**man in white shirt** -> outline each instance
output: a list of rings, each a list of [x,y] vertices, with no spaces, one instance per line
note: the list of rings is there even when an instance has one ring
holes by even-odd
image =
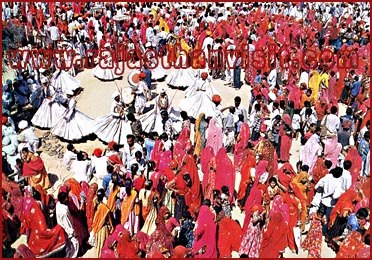
[[[95,148],[97,149],[94,149],[92,159],[91,157],[92,167],[92,171],[96,178],[101,179],[106,175],[107,163],[107,156],[102,156],[103,151],[99,148]]]
[[[352,166],[352,162],[349,160],[345,160],[343,164],[343,171],[341,179],[342,177],[342,182],[341,187],[343,192],[344,192],[349,189],[352,183],[352,178],[351,174],[349,170]]]
[[[77,160],[74,160],[71,165],[71,171],[73,174],[74,179],[80,183],[84,181],[88,183],[90,181],[91,177],[91,161],[84,158],[84,154],[80,152],[80,153],[77,154]]]
[[[126,165],[127,170],[130,170],[131,164],[131,163],[135,161],[135,154],[137,151],[143,152],[141,145],[136,142],[135,141],[135,137],[132,135],[127,135],[127,144],[125,144],[123,148],[120,150],[122,153],[122,160],[123,164],[127,164]]]
[[[214,41],[212,37],[211,38],[212,33],[211,31],[207,31],[206,34],[207,35],[203,42],[202,49],[204,53],[206,56],[207,58],[208,56],[208,46],[209,44],[211,49],[213,45],[213,43]]]
[[[77,151],[73,145],[72,144],[68,144],[67,146],[67,150],[64,155],[63,159],[63,163],[65,167],[68,171],[70,171],[72,162],[76,160],[77,158]]]
[[[56,205],[56,216],[57,224],[58,224],[64,229],[66,236],[66,258],[76,258],[78,254],[79,250],[79,243],[77,238],[77,234],[74,229],[73,226],[72,222],[72,217],[68,207],[67,204],[69,200],[69,196],[68,193],[62,192],[61,191],[58,195],[58,201]]]
[[[57,43],[59,39],[59,29],[56,27],[54,22],[52,20],[51,25],[52,26],[48,29],[50,34],[51,39],[53,43],[53,48],[57,48]]]
[[[247,122],[248,118],[247,114],[247,110],[241,105],[241,98],[240,96],[236,96],[234,99],[234,107],[235,109],[234,116],[238,117],[239,114],[242,114],[244,119],[243,122]]]
[[[24,136],[25,140],[28,144],[28,147],[30,147],[33,153],[36,153],[39,146],[39,139],[36,135],[33,127],[29,126],[27,121],[23,120],[18,124],[19,129],[22,130],[19,135],[20,135]]]
[[[340,127],[340,119],[337,115],[337,108],[336,106],[332,106],[331,109],[331,114],[326,115],[323,119],[321,123],[321,125],[325,125],[327,127],[328,133],[329,134],[334,135],[332,134],[337,135],[338,130]]]

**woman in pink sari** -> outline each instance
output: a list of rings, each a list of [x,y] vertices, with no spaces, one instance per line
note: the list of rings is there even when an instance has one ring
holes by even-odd
[[[302,161],[302,165],[308,165],[309,167],[309,172],[312,172],[314,166],[318,156],[318,153],[321,148],[319,135],[315,133],[309,139],[306,143],[303,148],[302,153],[300,153],[300,160]]]
[[[337,166],[338,160],[339,155],[342,149],[342,146],[338,141],[337,137],[333,137],[335,138],[327,138],[324,142],[325,147],[324,150],[324,156],[325,160],[328,160],[332,162],[332,166],[331,169],[335,168]]]
[[[213,118],[209,120],[208,133],[207,139],[206,146],[210,146],[213,148],[215,155],[218,151],[222,146],[223,142],[222,128],[217,126],[216,124],[216,120]]]
[[[230,202],[233,202],[233,196],[235,185],[235,172],[233,164],[229,157],[227,156],[226,149],[225,147],[221,147],[217,153],[216,156],[216,174],[215,189],[221,190],[222,186],[226,185],[229,189],[230,195]]]
[[[202,205],[200,208],[197,220],[197,227],[194,233],[194,239],[193,250],[194,252],[198,251],[204,247],[205,247],[205,252],[200,255],[195,255],[195,258],[216,258],[217,256],[216,236],[217,230],[216,217],[209,205]]]
[[[250,129],[247,123],[243,123],[239,134],[237,138],[236,143],[234,147],[234,164],[235,170],[240,170],[244,160],[247,156],[248,152],[248,142],[250,138]]]
[[[202,186],[203,188],[203,193],[204,199],[208,199],[212,201],[213,201],[213,190],[215,189],[216,185],[216,158],[214,157],[209,161],[208,166],[207,174],[203,176],[203,182],[204,186]]]
[[[181,165],[183,158],[185,155],[186,154],[190,153],[190,152],[192,148],[192,144],[190,138],[190,128],[183,128],[177,140],[174,145],[173,154],[173,159],[176,160],[179,165]]]

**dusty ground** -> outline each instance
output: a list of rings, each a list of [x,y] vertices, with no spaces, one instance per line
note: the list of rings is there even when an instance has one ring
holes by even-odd
[[[122,89],[125,93],[129,94],[130,90],[127,78],[130,71],[127,68],[122,79],[111,82],[102,82],[93,76],[92,70],[86,70],[79,73],[76,77],[81,81],[81,85],[85,90],[78,99],[77,108],[81,111],[94,118],[109,113],[112,100],[111,95],[117,88]],[[250,87],[244,84],[240,90],[235,90],[231,88],[224,86],[225,81],[215,80],[211,83],[220,92],[222,99],[222,106],[229,106],[234,104],[233,98],[238,95],[242,97],[242,104],[247,107],[250,99]],[[62,159],[58,159],[57,156],[49,156],[47,152],[42,152],[41,157],[45,162],[48,173],[56,176],[57,180],[50,192],[56,195],[58,188],[64,181],[72,175],[63,167]],[[76,148],[87,152],[91,154],[95,148],[99,147],[103,149],[107,147],[97,139],[75,144]],[[170,98],[173,98],[173,105],[176,106],[184,97],[184,91],[172,89],[168,88],[167,92]],[[294,168],[299,156],[298,152],[299,148],[299,140],[294,140],[291,152],[292,156],[290,161]],[[291,252],[287,249],[284,256],[287,258],[307,258],[307,252],[300,250],[298,255]],[[330,258],[335,257],[334,252],[327,247],[323,242],[322,258]],[[242,224],[245,216],[236,207],[233,212],[233,218],[238,220]],[[167,87],[165,82],[154,84],[155,89],[151,92],[156,93],[162,86]],[[90,249],[83,257],[94,257],[94,250]],[[15,247],[20,243],[25,241],[25,236],[23,236],[12,246]],[[64,151],[67,143],[56,140],[54,144],[62,144]],[[238,189],[241,174],[237,174],[236,187]],[[38,135],[41,137],[46,131],[37,130]],[[234,252],[233,257],[238,257],[238,253]],[[244,73],[242,72],[242,81],[244,78]],[[3,83],[7,79],[3,79]],[[342,106],[342,110],[346,109]],[[340,114],[344,114],[343,110]],[[96,181],[94,178],[92,181]]]

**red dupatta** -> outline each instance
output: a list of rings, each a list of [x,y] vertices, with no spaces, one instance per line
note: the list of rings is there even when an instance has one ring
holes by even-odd
[[[45,170],[45,168],[43,160],[38,156],[36,157],[35,155],[35,160],[31,160],[28,162],[24,162],[22,172],[23,176],[28,177],[43,173]]]
[[[242,229],[238,223],[234,220],[230,218],[226,217],[224,217],[218,224],[218,239],[217,244],[219,252],[221,258],[231,258],[232,256],[232,251],[237,251],[238,253],[242,238]]]

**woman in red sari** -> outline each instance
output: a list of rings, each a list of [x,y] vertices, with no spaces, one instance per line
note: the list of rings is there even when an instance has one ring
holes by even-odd
[[[156,224],[157,226],[155,230],[151,235],[147,244],[146,247],[147,254],[151,253],[152,252],[158,251],[164,248],[168,249],[171,254],[173,253],[173,246],[174,238],[172,234],[167,230],[166,225],[166,220],[169,215],[170,217],[170,213],[167,207],[163,206],[159,209],[158,215],[156,220]]]
[[[234,164],[235,170],[240,170],[241,166],[242,166],[243,162],[247,155],[249,150],[248,148],[248,144],[250,137],[250,129],[247,123],[243,123],[239,134],[237,138],[236,143],[234,147]]]
[[[36,187],[37,184],[40,184],[43,189],[47,189],[51,187],[51,184],[46,170],[43,162],[40,156],[36,156],[25,147],[25,148],[22,149],[22,155],[24,159],[23,162],[23,167],[22,172],[23,176],[27,178],[29,183],[32,187]]]
[[[270,218],[266,231],[263,232],[262,240],[260,249],[259,258],[279,258],[284,252],[284,251],[287,246],[287,239],[288,226],[280,212],[275,212]]]
[[[54,228],[50,229],[47,227],[45,220],[41,207],[40,203],[34,199],[31,195],[31,191],[26,188],[25,192],[25,196],[23,206],[23,214],[21,218],[22,224],[21,230],[21,234],[24,233],[27,235],[27,243],[30,250],[34,253],[36,257],[48,257],[64,248],[66,239],[65,238],[65,233],[62,227],[57,224]]]
[[[345,240],[341,243],[340,248],[336,256],[336,258],[356,258],[357,255],[360,250],[364,247],[362,239],[362,234],[357,231],[352,231],[346,236]]]
[[[94,208],[94,202],[96,199],[96,193],[98,189],[98,184],[96,183],[92,183],[89,188],[88,193],[86,197],[86,205],[85,210],[86,208],[86,214],[87,222],[88,232],[91,232],[92,231],[92,227],[95,209]]]
[[[206,199],[213,201],[213,190],[215,189],[216,181],[216,158],[214,157],[209,161],[208,166],[208,170],[207,174],[203,176],[203,183],[205,183],[205,185],[203,187],[203,198]]]
[[[217,226],[215,222],[216,217],[215,214],[210,207],[209,203],[204,202],[199,211],[197,221],[197,226],[194,232],[194,236],[193,251],[196,252],[205,247],[205,252],[202,254],[195,255],[195,258],[216,258],[217,256],[216,236],[217,230]]]
[[[251,172],[254,168],[256,164],[256,159],[254,155],[250,153],[243,163],[240,171],[241,177],[237,197],[238,205],[240,205],[241,209],[244,205],[244,202],[242,205],[242,201],[246,195],[248,185],[254,182],[254,176],[251,175]]]
[[[349,170],[352,177],[352,184],[356,183],[358,179],[361,170],[362,164],[362,158],[359,154],[357,148],[354,146],[349,146],[348,152],[346,156],[345,160],[349,160],[352,162],[352,166],[350,170]]]
[[[242,235],[242,229],[238,222],[226,216],[221,212],[217,217],[218,221],[218,239],[217,244],[220,258],[232,258],[232,251],[238,251],[241,243]]]

